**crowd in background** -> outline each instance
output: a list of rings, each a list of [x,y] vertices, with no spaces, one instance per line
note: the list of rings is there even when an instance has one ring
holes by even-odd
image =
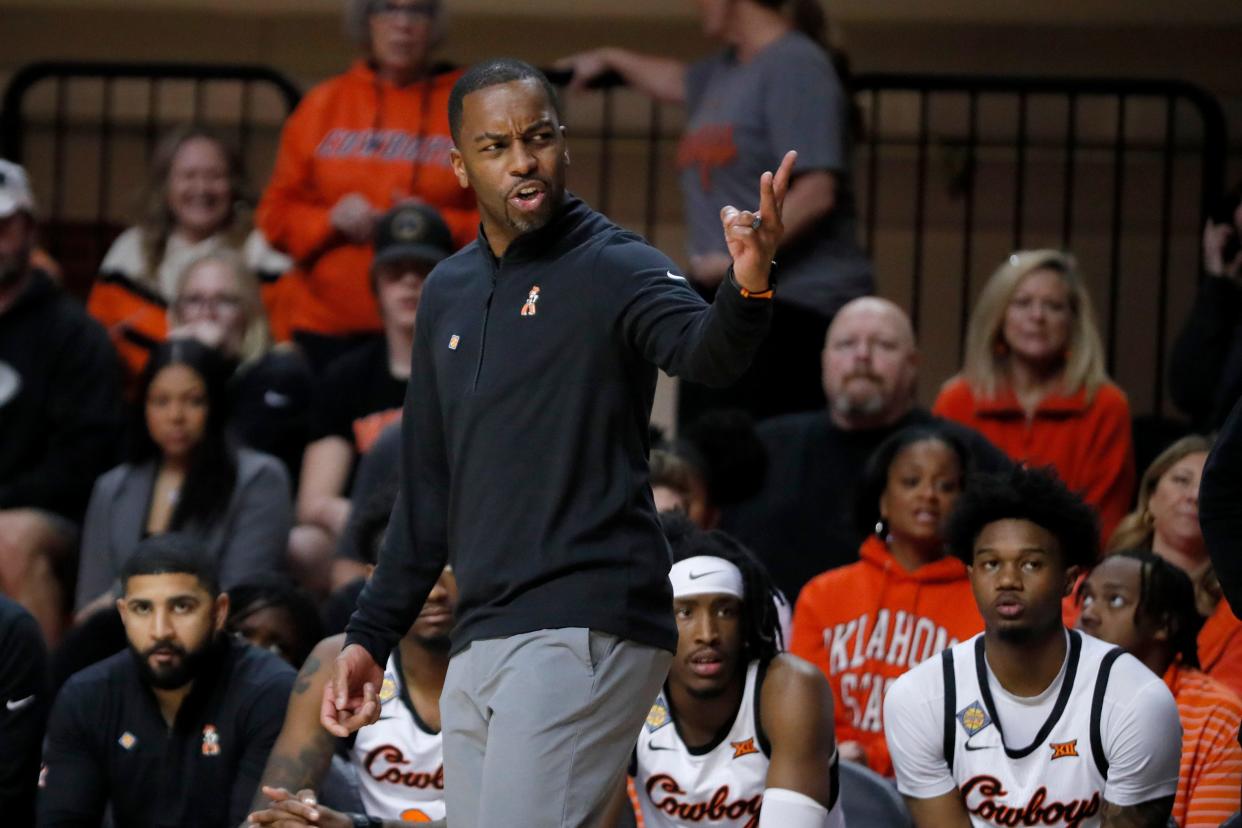
[[[922,380],[943,384],[930,411],[916,403],[919,347],[907,313],[874,293],[877,278],[855,240],[850,147],[857,128],[846,64],[804,2],[702,3],[704,32],[722,46],[717,55],[695,63],[607,48],[566,58],[577,88],[609,70],[656,99],[684,105],[688,115],[677,158],[689,241],[687,275],[702,295],[711,296],[729,266],[717,221],[721,204],[746,202],[760,173],[790,147],[799,151],[778,262],[773,334],[738,387],[720,393],[682,385],[678,435],[652,434],[651,479],[656,506],[736,537],[764,564],[782,595],[787,648],[820,668],[832,686],[840,756],[892,776],[882,714],[884,694],[898,675],[983,629],[963,563],[946,546],[945,523],[974,472],[1047,466],[1096,510],[1103,559],[1064,604],[1065,623],[1130,649],[1167,682],[1182,707],[1185,745],[1177,824],[1218,824],[1221,811],[1236,812],[1242,777],[1242,630],[1213,567],[1198,511],[1200,484],[1219,429],[1242,396],[1242,190],[1237,190],[1204,229],[1201,291],[1173,350],[1172,397],[1195,429],[1137,469],[1126,392],[1110,378],[1085,277],[1069,250],[1019,250],[997,265],[974,303],[960,373]],[[85,307],[65,295],[41,267],[31,183],[17,164],[0,163],[0,588],[35,619],[56,687],[95,662],[139,644],[116,598],[144,571],[134,554],[163,535],[190,538],[212,559],[225,627],[300,668],[320,638],[340,632],[368,572],[395,487],[400,420],[421,288],[433,266],[476,238],[479,217],[452,164],[446,99],[459,72],[435,66],[431,56],[443,37],[443,11],[435,0],[347,3],[360,58],[346,72],[311,89],[285,125],[274,170],[253,210],[236,148],[200,124],[172,130],[153,154],[139,216],[104,256]],[[1132,608],[1129,626],[1114,627],[1102,609]],[[280,704],[297,685],[273,668]],[[1172,629],[1177,645],[1152,656]]]

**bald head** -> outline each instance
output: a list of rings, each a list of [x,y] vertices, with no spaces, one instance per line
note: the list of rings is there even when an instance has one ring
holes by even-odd
[[[839,427],[847,430],[882,427],[892,423],[908,412],[913,404],[917,375],[917,352],[912,325],[906,313],[892,301],[878,297],[864,297],[848,302],[836,315],[828,331],[822,358],[824,387],[833,421]]]

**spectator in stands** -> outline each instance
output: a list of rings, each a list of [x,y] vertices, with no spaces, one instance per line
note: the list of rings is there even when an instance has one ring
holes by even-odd
[[[88,311],[106,327],[121,355],[131,384],[140,375],[153,347],[165,338],[168,326],[166,314],[183,270],[196,258],[225,249],[238,251],[252,270],[274,279],[290,267],[292,262],[269,247],[259,232],[252,232],[245,205],[247,201],[245,177],[240,155],[221,138],[202,126],[186,126],[174,130],[159,143],[152,160],[149,179],[143,195],[141,222],[122,233],[107,252],[87,302]]]
[[[649,457],[650,483],[657,513],[678,511],[688,516],[693,512],[704,510],[706,503],[706,488],[701,476],[696,469],[673,450],[653,449]],[[707,528],[697,520],[690,518],[701,528]]]
[[[275,246],[292,256],[298,264],[287,284],[288,327],[318,373],[355,343],[358,336],[380,331],[383,322],[373,294],[365,287],[380,215],[402,202],[413,199],[438,209],[451,230],[454,249],[475,239],[479,221],[472,192],[461,189],[448,161],[452,145],[447,118],[448,95],[460,71],[442,71],[431,63],[431,54],[443,38],[444,20],[441,0],[344,0],[349,34],[366,54],[346,72],[312,89],[285,125],[273,175],[259,206],[258,222]]]
[[[194,340],[177,339],[160,345],[151,357],[140,383],[141,406],[136,407],[128,461],[101,476],[95,485],[84,527],[76,606],[81,617],[111,602],[115,580],[142,537],[182,531],[201,541],[219,568],[221,585],[227,590],[254,575],[281,570],[292,517],[288,478],[279,462],[268,455],[232,446],[227,436],[227,382],[232,366],[215,351]]]
[[[73,551],[93,479],[115,461],[115,446],[121,430],[120,372],[115,353],[104,331],[70,298],[61,294],[47,275],[31,265],[31,253],[35,240],[34,200],[24,169],[0,158],[0,435],[0,590],[18,600],[33,614],[51,645],[58,641],[64,620],[65,587],[76,564]]]
[[[821,668],[832,685],[837,735],[842,758],[866,764],[887,777],[894,773],[885,741],[882,715],[884,694],[895,678],[931,656],[982,631],[983,622],[974,602],[966,567],[960,559],[948,555],[943,530],[972,463],[962,441],[941,425],[908,427],[887,439],[869,460],[859,488],[859,527],[872,532],[862,544],[858,562],[817,575],[802,589],[794,614],[790,651]]]
[[[1221,599],[1220,587],[1208,555],[1204,534],[1200,525],[1198,505],[1202,473],[1213,443],[1209,438],[1191,435],[1174,443],[1153,461],[1140,482],[1137,508],[1119,524],[1107,547],[1111,551],[1133,549],[1150,550],[1186,573],[1194,585],[1198,610],[1207,620],[1199,633],[1198,660],[1205,672],[1242,694],[1242,624],[1227,602]]]
[[[1079,588],[1081,611],[1079,629],[1128,651],[1163,679],[1175,697],[1183,728],[1181,767],[1172,817],[1179,828],[1214,828],[1239,809],[1242,780],[1242,748],[1236,739],[1242,722],[1242,701],[1236,693],[1200,670],[1195,638],[1203,621],[1196,608],[1195,591],[1189,577],[1175,565],[1151,551],[1123,551],[1103,559]]]
[[[314,381],[307,364],[295,348],[283,346],[273,348],[257,279],[240,256],[230,250],[220,250],[191,261],[180,275],[168,314],[170,337],[190,337],[218,350],[237,365],[230,383],[230,427],[242,445],[280,458],[292,480],[296,482],[310,429],[309,409],[313,400]]]
[[[299,580],[317,593],[327,592],[331,562],[349,515],[348,483],[357,457],[367,454],[386,426],[400,421],[413,349],[414,329],[423,283],[433,266],[452,252],[451,232],[434,208],[421,204],[405,204],[381,216],[375,228],[375,253],[371,267],[371,289],[378,301],[384,334],[371,336],[333,364],[322,376],[312,430],[313,437],[304,455],[297,505],[298,525],[290,539],[290,556]],[[395,469],[399,458],[393,453],[390,466]]]
[[[848,92],[848,64],[843,53],[827,46],[826,21],[818,0],[738,0],[700,5],[704,34],[725,48],[716,55],[688,65],[678,60],[607,47],[567,58],[559,64],[573,71],[573,85],[581,87],[608,71],[617,72],[632,87],[660,101],[685,105],[689,120],[678,150],[678,167],[689,234],[690,276],[702,293],[713,293],[731,264],[717,225],[721,207],[749,199],[751,182],[766,169],[775,169],[787,148],[798,150],[798,164],[786,201],[785,236],[777,255],[780,273],[771,332],[749,371],[731,392],[720,393],[683,383],[679,396],[680,420],[690,422],[707,406],[727,405],[746,408],[759,417],[807,410],[824,404],[815,357],[831,317],[849,300],[873,291],[871,264],[855,243],[855,205],[851,179],[853,110]]]
[[[943,387],[932,412],[975,428],[1016,461],[1033,466],[1052,466],[1071,490],[1081,493],[1100,515],[1102,537],[1106,540],[1130,507],[1135,480],[1129,405],[1124,393],[1106,376],[1103,350],[1087,288],[1073,256],[1052,249],[1014,252],[994,273],[981,294],[969,321],[964,370]]]
[[[125,561],[121,572],[122,594],[117,603],[126,631],[129,652],[120,652],[72,677],[57,697],[50,718],[39,802],[39,827],[99,825],[109,807],[116,825],[136,828],[159,825],[238,826],[246,815],[264,764],[280,729],[295,673],[282,659],[223,634],[229,598],[220,592],[213,555],[195,539],[174,533],[143,539]]]
[[[378,548],[363,550],[358,547],[359,522],[375,519],[368,512],[379,510],[381,502],[387,504],[382,516],[381,529],[386,526],[399,482],[399,457],[402,425],[398,422],[387,426],[366,454],[359,458],[350,492],[349,515],[345,528],[336,547],[331,573],[331,587],[335,594],[348,584],[362,582],[376,562]],[[341,630],[353,609],[352,598],[348,609],[341,621]],[[353,592],[353,600],[359,593]]]
[[[724,512],[720,526],[746,543],[766,565],[780,589],[793,600],[807,580],[821,572],[857,560],[859,547],[871,530],[860,531],[854,519],[855,488],[868,458],[887,437],[908,426],[934,423],[937,419],[915,404],[918,356],[910,320],[899,307],[885,299],[866,297],[847,304],[835,317],[822,351],[823,382],[828,408],[761,422],[757,430],[768,456],[768,469],[760,494]],[[979,470],[996,471],[1010,466],[1004,455],[973,430],[954,424],[945,425],[967,448]]]
[[[16,603],[0,595],[0,698],[5,702],[0,711],[0,801],[0,812],[11,825],[33,825],[35,818],[36,794],[44,729],[51,702],[48,685],[47,654],[40,630],[34,618]]]
[[[1204,278],[1200,280],[1195,303],[1174,344],[1169,367],[1170,390],[1175,403],[1190,416],[1196,428],[1205,433],[1219,429],[1235,403],[1242,395],[1242,280],[1242,191],[1240,181],[1218,205],[1205,225],[1202,245]]]
[[[1140,549],[1151,550],[1184,571],[1196,585],[1201,614],[1210,615],[1216,601],[1208,591],[1211,582],[1210,565],[1198,519],[1198,495],[1203,468],[1212,446],[1210,438],[1192,435],[1176,441],[1158,456],[1144,473],[1139,485],[1137,507],[1120,521],[1106,547],[1106,551]]]
[[[296,669],[300,669],[313,648],[324,635],[323,623],[313,599],[281,574],[252,577],[228,591],[230,605],[225,630],[281,657]]]

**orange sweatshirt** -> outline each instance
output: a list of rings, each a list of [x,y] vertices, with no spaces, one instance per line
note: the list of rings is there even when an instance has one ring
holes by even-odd
[[[945,385],[933,407],[933,413],[976,429],[1015,461],[1031,466],[1053,466],[1069,488],[1080,493],[1099,513],[1102,539],[1106,541],[1121,518],[1130,510],[1136,482],[1131,435],[1130,412],[1125,394],[1113,383],[1104,383],[1088,405],[1084,389],[1073,395],[1048,395],[1029,420],[1011,390],[1002,390],[995,399],[977,398],[967,382],[959,376]]]
[[[415,197],[439,209],[459,248],[477,237],[478,218],[472,191],[460,187],[451,168],[447,99],[460,72],[445,73],[401,88],[379,78],[365,61],[359,61],[347,72],[312,88],[285,124],[272,177],[258,207],[256,222],[272,245],[295,259],[295,267],[282,281],[279,310],[272,326],[279,337],[291,330],[338,336],[380,329],[379,314],[368,282],[372,247],[345,242],[332,228],[328,214],[345,194],[361,193],[376,210],[385,211],[403,199]]]
[[[1242,697],[1242,622],[1235,615],[1226,601],[1222,598],[1214,612],[1201,629],[1197,639],[1199,659],[1203,671]]]
[[[1242,747],[1238,742],[1239,727],[1242,723],[1242,699],[1222,683],[1197,670],[1175,664],[1166,671],[1164,680],[1176,700],[1183,729],[1183,743],[1178,785],[1172,816],[1179,828],[1216,828],[1239,809],[1242,780]]]
[[[890,777],[894,772],[884,736],[882,713],[883,696],[896,678],[933,655],[980,632],[983,628],[963,562],[950,556],[910,572],[903,569],[880,538],[872,535],[862,543],[859,562],[817,575],[800,592],[792,623],[790,651],[818,666],[828,678],[833,692],[837,742],[857,741],[865,748],[869,768]]]
[[[148,360],[153,349],[166,339],[168,334],[167,301],[153,288],[119,273],[103,273],[94,282],[86,304],[88,313],[105,327],[122,361],[126,387],[126,396],[131,396],[136,389],[138,379]]]

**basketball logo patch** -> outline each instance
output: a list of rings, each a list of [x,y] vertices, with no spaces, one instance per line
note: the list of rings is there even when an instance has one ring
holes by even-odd
[[[1050,761],[1062,758],[1079,756],[1076,747],[1077,739],[1068,742],[1060,743],[1049,743],[1052,753]]]
[[[395,681],[395,677],[389,674],[385,674],[380,690],[379,697],[381,704],[386,703],[397,696],[397,686]]]
[[[220,743],[218,731],[213,724],[208,724],[203,727],[201,753],[204,756],[218,756],[220,752]]]
[[[649,732],[654,732],[667,725],[671,719],[669,714],[667,705],[661,694],[657,699],[649,711],[645,725]]]
[[[534,317],[537,313],[537,305],[540,295],[540,287],[536,285],[531,288],[525,303],[521,308],[520,315],[524,317]]]
[[[988,726],[992,723],[986,711],[978,701],[975,701],[957,713],[957,718],[969,736],[973,736]]]
[[[755,745],[755,740],[753,737],[737,742],[730,742],[730,746],[734,749],[733,759],[737,759],[747,755],[758,753],[758,749]]]

